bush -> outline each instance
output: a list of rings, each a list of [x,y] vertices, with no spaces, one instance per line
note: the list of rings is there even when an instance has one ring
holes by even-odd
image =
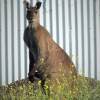
[[[38,86],[36,90],[35,87],[31,82],[26,79],[20,80],[21,81],[11,82],[13,83],[6,85],[8,86],[1,86],[0,89],[0,100],[100,100],[100,82],[92,79],[87,78],[80,76],[76,77],[78,78],[75,77],[71,80],[75,83],[73,85],[68,82],[66,78],[62,78],[60,83],[59,80],[53,81],[49,81],[51,80],[46,81],[45,89],[46,91],[46,95],[43,94],[41,90],[41,81],[38,81]]]

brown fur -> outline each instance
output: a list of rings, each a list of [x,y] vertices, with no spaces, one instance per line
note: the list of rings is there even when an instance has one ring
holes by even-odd
[[[76,71],[75,67],[69,56],[65,53],[63,49],[59,47],[59,45],[55,43],[49,34],[47,30],[43,27],[39,25],[36,29],[36,34],[35,34],[38,41],[38,45],[40,50],[39,60],[42,59],[44,59],[44,64],[45,62],[47,66],[43,66],[47,68],[43,68],[46,69],[46,74],[48,74],[47,77],[49,74],[51,79],[59,77],[60,74],[61,76],[61,73],[66,75],[73,75],[71,74],[75,75],[77,74]]]

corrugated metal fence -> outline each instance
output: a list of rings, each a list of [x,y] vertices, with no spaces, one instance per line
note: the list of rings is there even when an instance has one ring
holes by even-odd
[[[51,34],[53,38],[72,58],[72,59],[76,65],[76,67],[79,73],[84,75],[98,79],[100,79],[100,0],[44,0],[42,6],[40,10],[40,20],[41,24],[45,26]],[[10,83],[13,81],[27,77],[28,69],[28,51],[23,41],[23,34],[26,24],[25,13],[25,9],[23,5],[23,0],[0,0],[0,84],[5,84]],[[37,0],[30,0],[31,3],[35,4]]]

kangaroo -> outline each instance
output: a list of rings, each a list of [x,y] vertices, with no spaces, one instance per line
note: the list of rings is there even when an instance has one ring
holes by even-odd
[[[29,49],[29,58],[30,62],[29,67],[29,79],[32,83],[34,81],[34,77],[36,77],[40,78],[43,82],[44,85],[46,79],[55,80],[56,80],[57,77],[59,80],[60,75],[63,74],[67,77],[71,76],[72,75],[77,75],[77,72],[75,67],[71,59],[70,58],[60,46],[55,42],[53,40],[48,31],[44,27],[40,25],[39,12],[39,10],[41,6],[41,2],[37,2],[35,6],[33,7],[27,2],[25,2],[25,5],[27,9],[27,13],[26,17],[27,19],[29,24],[26,28],[24,32],[24,40]]]

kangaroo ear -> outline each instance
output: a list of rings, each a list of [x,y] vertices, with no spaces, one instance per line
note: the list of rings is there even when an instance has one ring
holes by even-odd
[[[42,3],[39,1],[35,4],[37,5],[35,6],[37,10],[40,9]]]
[[[23,2],[26,8],[29,9],[30,7],[30,5],[28,1],[24,0]]]

